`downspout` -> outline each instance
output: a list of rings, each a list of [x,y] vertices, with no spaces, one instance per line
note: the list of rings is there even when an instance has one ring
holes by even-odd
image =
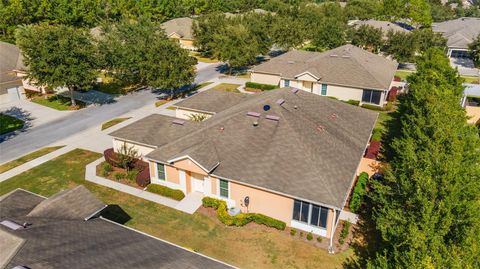
[[[333,240],[335,228],[336,224],[335,226],[336,214],[336,210],[333,210],[333,215],[331,229],[329,244],[328,249],[328,253],[333,254],[335,253],[333,247]]]

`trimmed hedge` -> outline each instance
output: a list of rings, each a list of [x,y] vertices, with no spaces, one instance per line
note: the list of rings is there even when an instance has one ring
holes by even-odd
[[[252,82],[246,82],[245,86],[249,88],[258,89],[263,90],[261,91],[265,91],[272,90],[278,88],[278,86],[276,85],[263,84]]]
[[[359,177],[353,191],[352,197],[351,197],[349,205],[350,210],[354,213],[358,212],[361,206],[363,201],[363,197],[366,193],[366,187],[368,179],[369,178],[368,173],[364,172],[362,172],[359,176]]]
[[[259,213],[241,213],[235,216],[230,216],[227,211],[228,210],[227,205],[225,201],[209,197],[205,197],[201,200],[204,207],[211,207],[216,209],[218,219],[223,223],[229,226],[243,226],[253,221],[258,224],[260,224],[280,230],[284,230],[287,224],[284,222]]]
[[[384,108],[380,106],[368,104],[362,104],[361,107],[372,110],[377,111],[384,111]]]
[[[147,187],[147,191],[154,193],[180,201],[181,200],[185,197],[185,194],[180,190],[173,189],[162,185],[156,184],[149,184]]]
[[[380,151],[381,143],[380,141],[376,141],[372,140],[370,143],[370,144],[365,155],[366,158],[373,159],[375,160],[377,157]]]
[[[346,103],[356,106],[359,106],[360,102],[361,101],[355,100],[350,100],[346,101]]]

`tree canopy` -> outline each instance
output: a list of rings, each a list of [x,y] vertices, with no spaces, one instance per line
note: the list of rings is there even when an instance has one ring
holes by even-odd
[[[192,57],[174,41],[168,39],[159,26],[146,19],[142,19],[138,21],[126,20],[112,27],[106,28],[104,36],[100,38],[99,45],[100,50],[104,56],[103,60],[106,70],[116,79],[125,83],[136,85],[143,85],[172,90],[193,82],[195,76],[194,67],[196,60]]]
[[[373,220],[380,239],[377,244],[378,250],[367,259],[367,268],[479,268],[480,216],[480,139],[475,127],[467,124],[465,112],[459,103],[463,92],[462,81],[457,72],[451,67],[443,51],[436,49],[429,49],[417,62],[417,72],[409,77],[409,93],[400,102],[396,116],[391,122],[386,145],[387,161],[385,180],[371,182],[371,197],[373,212]]]
[[[44,86],[51,88],[64,87],[68,88],[71,94],[71,102],[75,107],[75,101],[73,97],[73,91],[76,89],[87,88],[95,81],[97,76],[98,60],[97,52],[95,47],[92,43],[89,35],[86,31],[70,26],[41,24],[19,27],[16,33],[17,43],[24,56],[24,62],[28,69],[28,78],[37,85]]]

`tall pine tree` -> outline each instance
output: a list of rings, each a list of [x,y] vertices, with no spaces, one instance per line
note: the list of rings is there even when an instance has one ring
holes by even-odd
[[[417,73],[409,77],[410,87],[409,93],[399,105],[396,122],[399,128],[391,128],[397,132],[387,147],[389,165],[384,180],[372,182],[372,191],[370,195],[373,205],[373,220],[381,239],[376,253],[368,261],[367,268],[480,268],[480,190],[480,141],[478,133],[473,126],[467,125],[465,113],[459,104],[463,89],[461,79],[456,70],[452,69],[442,51],[437,49],[430,49],[418,60]]]

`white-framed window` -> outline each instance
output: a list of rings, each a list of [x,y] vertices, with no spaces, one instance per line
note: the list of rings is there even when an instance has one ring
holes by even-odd
[[[326,228],[328,215],[328,208],[306,202],[298,200],[294,200],[293,215],[292,219],[298,221],[302,222],[306,224],[323,228]]]
[[[157,169],[157,177],[160,181],[161,180],[165,181],[166,179],[166,174],[165,165],[160,163],[156,163]]]
[[[229,199],[229,182],[225,180],[219,179],[219,193],[218,193],[220,197]]]
[[[290,80],[284,80],[284,87],[289,87],[290,85]]]

